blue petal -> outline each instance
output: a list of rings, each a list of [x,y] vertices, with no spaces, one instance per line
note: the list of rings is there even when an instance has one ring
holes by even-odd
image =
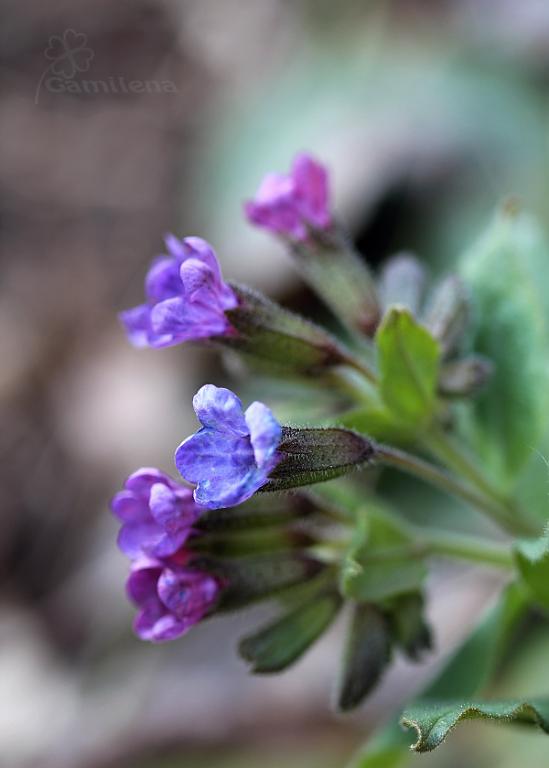
[[[175,456],[175,462],[178,470],[185,479],[193,483],[201,483],[205,485],[214,480],[223,479],[237,483],[251,470],[255,468],[255,461],[252,448],[249,439],[225,432],[221,432],[205,427],[184,441],[177,450]]]
[[[264,404],[256,401],[249,406],[245,413],[245,420],[248,426],[250,434],[250,440],[253,448],[255,460],[259,468],[266,466],[275,454],[281,438],[282,430],[280,425],[275,418],[271,410]]]
[[[229,432],[241,436],[249,435],[249,430],[245,420],[241,401],[233,392],[225,388],[219,388],[211,384],[207,384],[200,388],[193,399],[193,406],[198,419],[203,426]]]

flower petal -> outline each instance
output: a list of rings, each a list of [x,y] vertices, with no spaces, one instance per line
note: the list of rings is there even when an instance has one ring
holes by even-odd
[[[179,263],[173,258],[162,257],[154,261],[147,274],[145,281],[145,288],[147,297],[151,300],[156,302],[179,295],[183,294],[183,288],[179,272]]]
[[[216,601],[219,590],[218,582],[209,574],[184,570],[173,570],[165,567],[159,578],[157,589],[159,598],[172,614],[180,620],[185,620],[192,624],[196,623],[203,617]]]
[[[250,434],[244,417],[242,403],[238,397],[230,390],[210,384],[206,384],[200,388],[193,398],[193,407],[200,423],[205,427],[230,432],[236,435],[243,436]]]
[[[141,348],[148,346],[151,326],[150,323],[150,307],[146,304],[144,304],[119,313],[119,317],[125,329],[129,341],[136,347]]]
[[[178,487],[177,483],[165,473],[158,469],[153,467],[142,467],[131,474],[127,479],[125,483],[125,488],[130,491],[148,500],[152,486],[157,483],[162,483],[174,489]]]
[[[117,539],[117,545],[122,552],[131,559],[136,559],[152,552],[165,535],[165,531],[155,522],[151,518],[150,522],[129,522],[124,524],[120,530]]]
[[[239,482],[251,469],[255,468],[255,461],[252,447],[248,438],[239,436],[226,432],[219,432],[210,428],[203,428],[195,434],[186,439],[178,448],[175,455],[175,463],[182,477],[190,482],[203,484],[205,487],[214,480],[226,479],[230,481]]]
[[[304,217],[312,224],[320,228],[324,228],[330,224],[328,181],[328,176],[325,168],[307,153],[297,154],[292,167],[292,176],[295,182],[296,192],[301,204],[301,210]]]
[[[280,442],[282,431],[281,427],[275,418],[272,412],[267,406],[260,402],[256,401],[249,406],[245,413],[245,419],[249,429],[250,435],[250,440],[253,448],[255,460],[258,467],[262,467],[268,464],[274,455]]]
[[[123,522],[142,522],[148,520],[150,515],[147,503],[145,499],[130,491],[121,491],[114,496],[111,501],[111,510],[116,517]]]

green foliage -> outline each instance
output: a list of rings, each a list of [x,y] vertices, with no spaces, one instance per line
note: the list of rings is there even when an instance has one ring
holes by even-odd
[[[549,610],[549,528],[543,536],[537,539],[522,540],[515,543],[514,550],[516,565],[532,599],[544,608]]]
[[[348,598],[363,601],[377,602],[405,594],[413,593],[420,588],[426,573],[425,565],[419,554],[415,552],[413,539],[403,529],[402,522],[392,519],[386,512],[372,504],[365,509],[358,519],[352,542],[342,565],[340,583],[342,593]]]
[[[368,604],[356,604],[353,608],[353,612],[348,632],[344,653],[337,697],[337,706],[340,711],[347,711],[354,708],[373,690],[391,659],[391,630],[386,616],[375,606]]]
[[[298,660],[302,655],[326,629],[333,620],[341,606],[342,600],[336,592],[316,594],[308,601],[291,610],[280,618],[257,632],[241,640],[238,651],[241,657],[251,664],[251,671],[256,674],[262,674],[280,672]]]
[[[524,593],[515,586],[510,586],[496,605],[489,610],[476,629],[472,632],[444,665],[438,674],[417,699],[418,704],[426,700],[443,699],[462,697],[466,700],[474,696],[487,684],[501,660],[515,628],[526,608]],[[387,768],[395,768],[405,764],[409,751],[409,740],[396,719],[384,729],[355,758],[348,768],[378,768],[387,756]]]
[[[546,419],[548,400],[547,332],[549,303],[543,294],[549,267],[549,252],[541,231],[530,217],[506,209],[494,221],[486,232],[465,256],[462,266],[462,274],[471,290],[474,308],[471,342],[474,351],[488,357],[494,364],[494,375],[482,394],[475,400],[464,423],[465,432],[475,450],[482,458],[487,468],[505,490],[514,485],[519,473],[539,443]]]
[[[419,429],[427,424],[433,416],[438,375],[440,350],[437,342],[425,327],[418,323],[408,311],[402,308],[392,307],[385,316],[377,332],[376,339],[380,380],[380,393],[385,405],[395,419],[407,426]]]
[[[417,741],[411,748],[418,752],[431,751],[441,744],[451,730],[462,720],[481,719],[507,723],[532,724],[538,725],[545,733],[549,733],[549,700],[489,702],[472,701],[468,702],[421,702],[405,711],[401,720],[404,727],[416,729]]]

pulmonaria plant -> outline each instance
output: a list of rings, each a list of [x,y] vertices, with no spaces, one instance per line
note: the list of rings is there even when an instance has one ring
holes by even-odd
[[[164,347],[187,341],[213,344],[242,357],[250,383],[285,381],[285,407],[299,422],[303,391],[314,404],[320,391],[325,408],[318,424],[287,425],[262,400],[245,407],[233,391],[205,383],[192,401],[201,428],[177,447],[174,458],[181,482],[153,468],[135,471],[112,501],[112,510],[121,523],[118,545],[131,562],[127,593],[139,609],[134,628],[140,638],[158,643],[175,638],[209,617],[265,600],[279,602],[280,616],[239,643],[239,652],[256,674],[282,671],[305,653],[348,603],[348,624],[335,700],[340,711],[354,708],[375,688],[396,652],[416,661],[431,650],[434,635],[425,618],[423,586],[434,556],[469,561],[505,571],[509,587],[435,680],[406,710],[400,721],[417,732],[416,751],[433,750],[458,721],[475,717],[534,723],[549,733],[549,699],[490,700],[482,697],[485,684],[527,609],[549,610],[549,535],[542,535],[546,515],[543,465],[535,464],[534,449],[542,450],[543,427],[549,418],[548,385],[549,314],[540,275],[549,265],[543,233],[531,219],[508,205],[451,274],[430,285],[422,262],[409,252],[390,257],[376,278],[336,221],[331,204],[328,171],[314,158],[300,153],[288,174],[269,174],[244,209],[250,222],[278,238],[293,256],[300,271],[346,329],[345,342],[309,320],[287,310],[248,287],[225,282],[213,249],[201,238],[166,238],[169,254],[154,261],[145,280],[146,303],[120,315],[129,338],[136,346]],[[410,523],[403,495],[396,510],[379,481],[386,468],[405,472],[462,501],[490,519],[508,537],[491,539]],[[354,765],[366,768],[405,760],[408,741],[394,725],[364,749]],[[466,664],[468,675],[455,673]],[[528,504],[520,495],[528,487]]]

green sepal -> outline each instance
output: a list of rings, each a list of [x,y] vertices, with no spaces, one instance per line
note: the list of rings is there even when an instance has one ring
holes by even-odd
[[[379,608],[370,604],[358,603],[354,605],[346,641],[336,699],[336,706],[339,711],[345,712],[356,708],[376,686],[391,660],[391,631],[387,618]]]
[[[545,609],[549,611],[549,527],[540,538],[515,541],[514,548],[515,561],[522,580],[533,600]]]
[[[280,497],[260,494],[238,506],[213,510],[204,510],[192,528],[203,533],[211,532],[220,533],[243,530],[248,531],[252,529],[282,525],[286,525],[322,512],[323,507],[322,503],[311,495],[303,492],[297,492]]]
[[[278,491],[325,481],[347,474],[374,458],[375,448],[371,441],[355,432],[339,428],[303,428],[283,427],[281,441],[277,449],[283,458],[270,474],[267,484],[260,489],[264,491]]]
[[[376,342],[378,354],[379,382],[380,395],[386,407],[394,418],[410,428],[420,429],[428,425],[434,415],[436,404],[436,389],[438,380],[440,351],[438,343],[426,328],[416,321],[407,309],[392,306],[385,316],[376,334]]]
[[[323,633],[335,618],[342,604],[341,598],[335,590],[315,595],[310,599],[294,608],[255,633],[242,639],[239,644],[239,655],[252,666],[250,671],[255,674],[268,674],[282,671],[297,661]]]
[[[236,610],[258,601],[271,598],[295,585],[299,585],[313,578],[327,567],[318,560],[298,552],[278,552],[273,554],[253,555],[230,559],[224,559],[200,555],[192,561],[193,568],[207,572],[217,577],[221,583],[222,589],[216,612]]]
[[[300,271],[306,281],[346,327],[369,336],[373,334],[380,315],[380,310],[374,280],[365,262],[354,250],[347,238],[335,227],[328,232],[313,231],[305,242],[292,244],[291,250]]]
[[[382,509],[372,504],[364,508],[358,519],[353,539],[341,566],[340,587],[342,594],[351,599],[363,601],[379,602],[396,596],[417,592],[421,587],[427,571],[420,552],[416,552],[414,541],[404,529],[401,522],[394,519]]]
[[[245,286],[230,284],[239,299],[238,308],[226,311],[227,318],[236,332],[214,339],[222,346],[239,352],[263,371],[270,374],[315,377],[331,368],[346,363],[346,354],[337,340],[320,327],[275,303],[261,294]]]
[[[207,554],[216,557],[238,557],[249,555],[305,548],[311,546],[316,542],[316,538],[309,532],[295,528],[288,528],[273,527],[255,529],[207,533],[189,540],[188,545],[190,550]]]
[[[461,721],[475,719],[490,720],[496,722],[537,725],[546,733],[549,733],[549,698],[526,701],[493,701],[489,702],[477,701],[435,702],[423,701],[405,710],[400,722],[404,727],[416,730],[417,740],[411,747],[415,752],[428,752],[439,746],[453,728]]]

